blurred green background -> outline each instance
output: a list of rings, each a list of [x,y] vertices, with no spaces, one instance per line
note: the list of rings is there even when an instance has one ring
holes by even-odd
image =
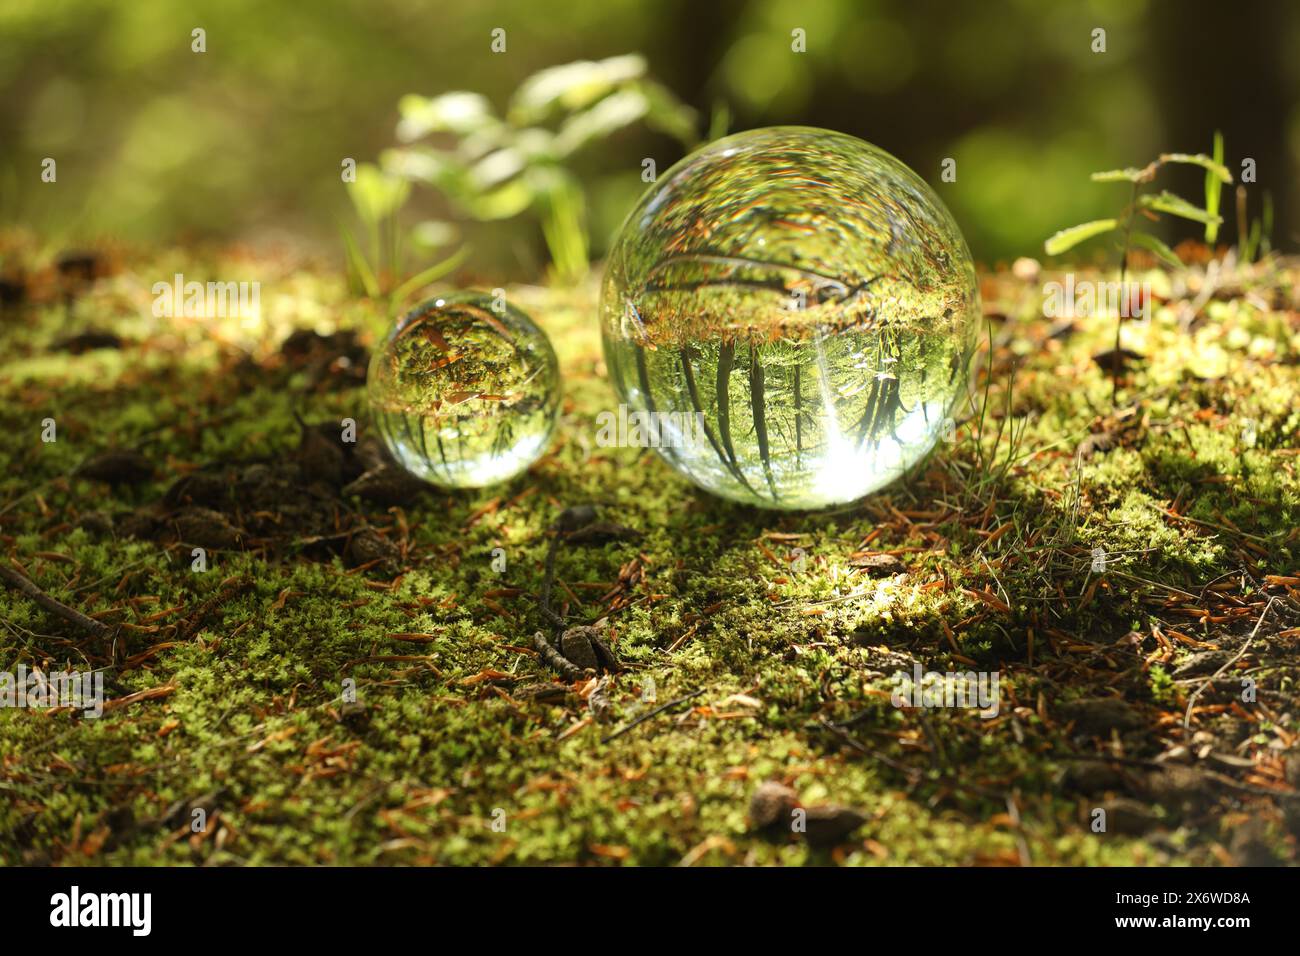
[[[1273,245],[1292,250],[1300,224],[1300,56],[1300,4],[1149,0],[939,2],[935,0],[760,0],[708,3],[697,0],[593,0],[417,3],[398,0],[127,2],[120,0],[4,0],[0,13],[0,216],[70,242],[108,237],[153,241],[277,239],[339,252],[339,224],[356,222],[339,174],[343,157],[371,162],[394,143],[398,100],[407,93],[481,92],[502,112],[517,86],[538,69],[575,60],[641,52],[652,75],[697,111],[702,136],[719,104],[726,104],[731,130],[795,122],[844,130],[880,145],[916,169],[954,211],[977,258],[987,263],[1041,252],[1044,238],[1062,226],[1118,212],[1125,187],[1089,183],[1089,171],[1144,163],[1163,150],[1208,151],[1216,127],[1225,135],[1227,165],[1238,176],[1243,156],[1258,162],[1252,214],[1268,189],[1277,208]],[[680,142],[638,123],[582,151],[572,165],[588,192],[587,221],[594,256],[599,258],[639,190],[642,158],[654,157],[661,172],[683,155]],[[548,254],[535,220],[462,225],[477,267],[512,279],[539,275]],[[404,219],[456,219],[437,192],[414,195]],[[1199,201],[1202,175],[1189,167],[1175,172],[1169,186]],[[1193,222],[1162,224],[1170,242],[1201,233]],[[1224,242],[1236,241],[1232,198],[1225,197]],[[57,159],[58,183],[39,180],[44,157]],[[506,29],[507,52],[490,52],[492,29]],[[1107,29],[1107,52],[1092,53],[1092,29]],[[957,160],[957,182],[940,181],[943,158]],[[193,28],[206,29],[207,53],[191,52]],[[806,30],[807,53],[790,51],[794,28]]]

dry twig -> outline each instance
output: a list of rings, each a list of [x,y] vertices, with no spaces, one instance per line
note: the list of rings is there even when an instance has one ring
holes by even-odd
[[[12,568],[0,564],[0,579],[32,600],[37,604],[66,621],[97,637],[107,636],[113,630],[109,626],[93,619],[53,598],[24,575]]]

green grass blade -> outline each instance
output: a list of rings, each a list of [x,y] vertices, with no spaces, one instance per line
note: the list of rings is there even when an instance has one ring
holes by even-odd
[[[380,287],[374,273],[351,233],[345,226],[340,226],[348,264],[351,271],[355,273],[361,282],[363,288],[369,298],[378,298],[380,294]]]
[[[1205,175],[1206,210],[1209,215],[1214,217],[1219,215],[1222,187],[1225,181],[1208,169]],[[1221,131],[1216,130],[1214,136],[1213,161],[1222,167],[1224,156],[1224,143]],[[1206,224],[1205,235],[1205,242],[1212,244],[1217,240],[1219,222],[1212,221]],[[1227,182],[1231,181],[1230,175]]]

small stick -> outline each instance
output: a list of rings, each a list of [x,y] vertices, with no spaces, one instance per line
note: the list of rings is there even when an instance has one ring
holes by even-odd
[[[837,724],[830,721],[823,717],[819,719],[818,724],[809,727],[819,725],[823,727],[853,749],[864,755],[877,760],[909,778],[914,785],[921,775],[920,771],[892,758],[887,755],[869,747],[845,729],[849,722]]]
[[[220,587],[218,591],[204,600],[182,620],[175,633],[175,639],[179,641],[188,640],[198,632],[206,619],[217,605],[225,602],[251,586],[252,582],[247,579],[240,579]]]
[[[556,560],[561,545],[570,540],[580,544],[580,533],[584,528],[575,529],[568,527],[566,522],[557,522],[546,555],[543,581],[538,603],[538,607],[544,619],[553,629],[553,644],[541,631],[535,632],[533,644],[539,656],[569,680],[576,680],[592,675],[594,671],[577,667],[561,652],[563,633],[568,624],[564,615],[556,611],[551,605],[556,579]],[[586,525],[586,530],[603,531],[611,528],[624,532],[631,530],[595,522]],[[561,585],[572,595],[568,585],[561,581]],[[572,514],[571,508],[565,513]]]
[[[549,545],[545,563],[544,578],[539,603],[539,607],[544,617],[556,628],[563,629],[567,623],[565,619],[551,608],[551,601],[556,571],[555,564],[559,547],[563,539],[563,534],[557,530]]]
[[[1128,303],[1128,295],[1126,282],[1133,215],[1135,211],[1140,187],[1139,182],[1133,181],[1131,199],[1124,222],[1124,240],[1121,261],[1120,288],[1121,302]],[[1123,308],[1118,311],[1112,370],[1112,408],[1117,406],[1118,382],[1122,364],[1121,342],[1122,340]]]
[[[821,726],[853,749],[894,769],[908,778],[910,786],[915,787],[921,783],[923,775],[922,771],[908,766],[881,752],[868,747],[852,734],[842,727],[822,717],[814,724],[805,725],[810,727]],[[972,792],[989,799],[997,799],[999,795],[994,791],[978,784],[968,783],[945,771],[940,770],[941,778],[945,785],[954,789]]]
[[[20,572],[4,565],[0,565],[0,579],[15,589],[21,592],[45,609],[95,636],[106,636],[111,632],[111,628],[60,602],[49,595]]]
[[[646,721],[665,711],[702,694],[705,690],[701,688],[670,701],[638,717],[622,727],[608,735],[601,740],[602,745],[608,743]]]
[[[1203,682],[1190,697],[1184,719],[1184,730],[1189,729],[1191,717],[1195,703],[1203,691],[1230,667],[1242,657],[1250,647],[1263,622],[1276,598],[1270,597],[1254,628],[1236,655],[1224,664],[1212,675]]]
[[[1252,785],[1240,782],[1219,772],[1181,764],[1173,764],[1152,759],[1124,758],[1100,755],[1096,756],[1077,754],[1054,753],[1045,755],[1052,761],[1074,761],[1099,762],[1127,766],[1163,769],[1173,766],[1182,766],[1208,779],[1240,792],[1282,800],[1300,800],[1300,793]]]
[[[546,638],[541,630],[534,633],[534,646],[540,656],[553,668],[568,680],[575,681],[587,676],[588,672],[574,664],[562,655]]]
[[[1008,814],[1015,830],[1015,838],[1021,866],[1027,867],[1032,865],[1032,860],[1028,844],[1024,836],[1024,830],[1018,807],[1013,796],[1008,793],[1005,798]]]

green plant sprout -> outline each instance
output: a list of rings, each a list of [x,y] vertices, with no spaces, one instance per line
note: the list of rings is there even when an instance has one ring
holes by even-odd
[[[1271,237],[1274,213],[1272,195],[1266,190],[1263,195],[1263,208],[1260,218],[1251,221],[1247,214],[1245,185],[1239,185],[1236,191],[1238,242],[1238,260],[1245,265],[1254,262],[1257,253],[1266,257],[1271,250]],[[1205,176],[1206,211],[1213,217],[1219,214],[1221,190],[1223,182],[1215,173],[1207,168]],[[1223,138],[1221,132],[1216,131],[1214,138],[1213,159],[1216,164],[1222,165],[1224,160]],[[1205,241],[1212,246],[1217,239],[1219,222],[1211,221],[1206,224]]]
[[[496,115],[488,99],[474,92],[457,91],[430,98],[412,93],[400,99],[397,138],[406,145],[385,151],[381,158],[382,169],[400,180],[430,185],[446,196],[461,213],[476,221],[507,220],[530,210],[538,217],[557,278],[571,282],[587,274],[590,250],[585,226],[586,204],[581,180],[568,166],[577,152],[639,121],[676,139],[689,151],[698,144],[695,112],[680,102],[668,89],[648,76],[645,59],[632,53],[595,62],[581,61],[544,69],[525,80],[512,96],[504,118]],[[432,135],[451,143],[448,149],[421,142]]]
[[[372,298],[378,298],[388,292],[390,312],[395,312],[411,293],[449,273],[463,262],[471,250],[463,245],[446,258],[399,282],[398,277],[404,273],[405,257],[397,215],[410,197],[410,183],[369,163],[357,165],[355,180],[346,183],[348,194],[365,232],[369,249],[368,257],[346,226],[340,226],[346,254],[350,284]],[[427,252],[449,244],[455,237],[455,230],[446,223],[423,222],[411,232],[412,243]]]
[[[1134,220],[1139,212],[1145,217],[1155,219],[1162,213],[1201,223],[1207,227],[1207,242],[1217,233],[1217,228],[1223,221],[1217,210],[1221,185],[1232,183],[1232,176],[1222,161],[1222,136],[1216,133],[1214,158],[1203,154],[1165,153],[1142,168],[1131,167],[1094,173],[1090,177],[1093,182],[1127,182],[1132,186],[1129,202],[1117,217],[1087,222],[1061,230],[1046,240],[1044,247],[1047,255],[1059,255],[1091,238],[1117,231],[1123,235],[1120,250],[1120,292],[1125,296],[1129,254],[1133,245],[1140,246],[1175,268],[1182,268],[1182,262],[1168,245],[1150,233],[1134,230]],[[1202,208],[1167,190],[1155,194],[1142,192],[1143,188],[1153,182],[1160,169],[1167,164],[1189,164],[1203,167],[1207,173],[1206,208]],[[1114,360],[1112,364],[1112,403],[1116,403],[1120,370],[1121,333],[1124,319],[1122,308],[1117,318]],[[1216,181],[1217,186],[1208,185],[1211,177]]]
[[[1244,186],[1238,186],[1236,193],[1236,216],[1238,232],[1238,260],[1245,265],[1255,261],[1258,256],[1267,256],[1271,250],[1271,237],[1274,213],[1271,193],[1265,191],[1263,195],[1263,208],[1260,217],[1253,219],[1249,217],[1247,209],[1247,192]]]

